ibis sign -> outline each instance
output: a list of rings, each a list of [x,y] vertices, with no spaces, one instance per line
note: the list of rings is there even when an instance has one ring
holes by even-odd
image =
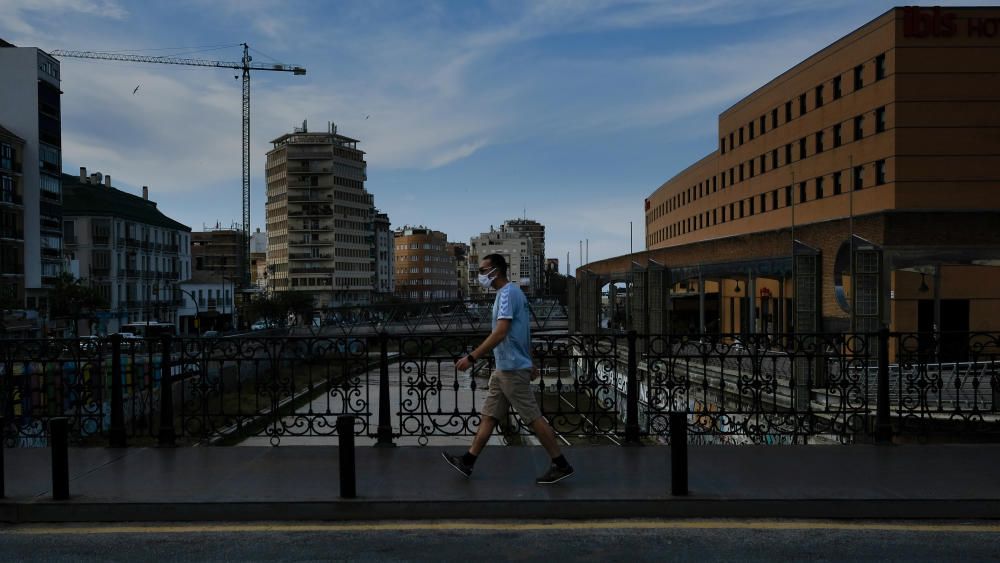
[[[960,35],[975,38],[992,38],[1000,35],[1000,18],[992,18],[972,17],[960,20],[955,12],[946,11],[939,7],[928,8],[912,7],[904,7],[903,12],[903,37],[908,38],[953,37]]]

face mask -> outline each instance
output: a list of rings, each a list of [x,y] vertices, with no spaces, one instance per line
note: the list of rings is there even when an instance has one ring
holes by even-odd
[[[497,270],[495,268],[489,272],[485,274],[478,274],[478,281],[484,289],[490,289],[492,284],[493,279],[488,276]]]

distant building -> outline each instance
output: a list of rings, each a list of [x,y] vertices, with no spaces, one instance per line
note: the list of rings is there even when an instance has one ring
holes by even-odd
[[[234,287],[232,281],[223,280],[209,272],[195,271],[192,278],[181,283],[180,307],[177,312],[179,333],[187,335],[198,334],[206,330],[226,331],[235,328],[238,322]]]
[[[394,239],[395,249],[395,270],[396,296],[411,301],[427,301],[457,299],[458,294],[457,283],[455,282],[454,261],[445,233],[422,227],[411,227],[407,226],[396,230]]]
[[[376,213],[374,222],[375,238],[375,293],[374,300],[378,302],[386,302],[395,292],[394,273],[395,255],[394,244],[394,234],[391,229],[391,221],[386,213]]]
[[[21,309],[24,307],[24,216],[23,193],[23,174],[24,140],[0,126],[0,300]]]
[[[338,134],[332,123],[326,132],[311,133],[304,122],[303,127],[274,139],[272,150],[266,154],[267,199],[268,271],[270,287],[275,291],[296,291],[310,294],[317,308],[347,305],[363,305],[373,302],[375,269],[374,240],[375,209],[372,195],[365,190],[366,164],[363,151],[358,149],[358,140]]]
[[[234,226],[229,228],[209,228],[199,232],[191,232],[191,249],[192,271],[204,277],[214,277],[239,284],[242,279],[240,265],[242,248],[244,239],[242,230]]]
[[[251,286],[261,290],[266,290],[268,279],[266,255],[267,249],[267,234],[258,228],[255,233],[251,235],[250,242],[251,280]]]
[[[59,62],[40,49],[32,47],[17,47],[0,39],[0,124],[23,141],[21,183],[23,243],[23,283],[26,307],[30,309],[46,309],[47,290],[63,270],[62,253],[62,190],[60,179],[62,162],[61,147],[61,95]]]
[[[527,236],[532,239],[532,261],[526,277],[530,278],[531,290],[536,294],[545,293],[543,272],[545,268],[545,227],[540,222],[525,218],[506,220],[500,230],[510,231]]]
[[[452,250],[454,258],[456,284],[458,289],[457,294],[458,298],[464,300],[469,297],[469,287],[468,272],[469,268],[468,257],[470,248],[468,244],[460,242],[450,242],[449,245]]]
[[[177,284],[191,277],[191,229],[163,214],[148,197],[148,189],[144,187],[141,197],[113,188],[110,176],[96,172],[88,176],[85,168],[81,168],[79,177],[62,174],[65,245],[66,258],[84,282],[97,290],[109,302],[109,310],[99,314],[99,324],[92,331],[99,334],[109,334],[119,331],[121,325],[149,320],[164,323],[177,323],[176,312],[181,300]]]
[[[495,253],[504,256],[509,265],[508,279],[518,283],[526,294],[530,295],[534,294],[534,288],[531,277],[534,271],[534,261],[533,242],[532,238],[523,233],[510,230],[492,230],[471,238],[468,265],[468,280],[470,296],[479,297],[486,295],[487,291],[480,286],[477,279],[479,262],[487,255]]]

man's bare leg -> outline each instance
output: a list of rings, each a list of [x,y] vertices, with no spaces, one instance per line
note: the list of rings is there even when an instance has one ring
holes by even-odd
[[[482,415],[479,427],[471,445],[468,451],[473,455],[478,456],[484,448],[497,425],[497,420],[490,416]]]
[[[551,458],[555,459],[561,455],[561,451],[556,438],[554,431],[545,418],[541,415],[530,424],[536,436]]]

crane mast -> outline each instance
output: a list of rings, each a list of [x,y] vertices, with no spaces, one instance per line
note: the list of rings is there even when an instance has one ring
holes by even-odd
[[[276,63],[270,64],[254,63],[247,43],[243,43],[243,56],[241,61],[220,61],[214,60],[126,54],[121,53],[63,50],[50,51],[52,55],[62,57],[117,61],[235,69],[242,71],[242,242],[240,261],[241,276],[244,288],[249,287],[251,278],[250,267],[250,134],[250,71],[265,71],[290,72],[294,75],[306,75],[306,69],[300,66]]]

